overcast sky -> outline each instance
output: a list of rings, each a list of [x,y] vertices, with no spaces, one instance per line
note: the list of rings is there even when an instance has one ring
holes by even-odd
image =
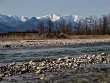
[[[110,13],[110,0],[0,0],[0,13],[4,14],[23,16],[21,15],[26,16],[41,16],[50,14],[54,13],[62,15],[76,15],[87,16],[94,15],[96,16]]]

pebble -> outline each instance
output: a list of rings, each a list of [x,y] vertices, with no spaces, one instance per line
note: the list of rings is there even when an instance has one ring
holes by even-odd
[[[8,76],[11,76],[20,74],[33,72],[37,74],[42,74],[48,72],[61,72],[65,70],[74,70],[78,71],[79,68],[80,70],[83,66],[85,69],[86,65],[99,64],[108,64],[110,60],[109,59],[107,54],[103,53],[95,55],[83,55],[76,57],[68,57],[68,56],[63,58],[53,59],[47,59],[36,61],[32,61],[32,60],[28,62],[20,63],[21,64],[14,63],[8,64],[4,66],[1,66],[0,69],[1,74],[0,75],[0,79],[1,81],[4,77]]]
[[[38,70],[34,73],[39,74],[43,73],[42,72],[41,70]]]
[[[106,53],[101,53],[100,56],[106,56]]]
[[[6,76],[4,74],[0,74],[0,81],[2,81],[4,76]]]
[[[0,74],[0,78],[6,76],[4,74]]]

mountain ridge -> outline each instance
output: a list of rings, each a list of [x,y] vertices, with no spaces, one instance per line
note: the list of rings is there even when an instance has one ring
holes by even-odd
[[[62,16],[54,14],[50,14],[45,16],[37,17],[31,17],[31,18],[23,16],[16,16],[6,15],[0,14],[0,24],[3,24],[9,27],[10,29],[10,30],[5,27],[5,28],[0,25],[1,29],[0,32],[2,32],[2,27],[5,33],[6,32],[22,32],[29,31],[33,31],[37,30],[37,31],[41,28],[43,28],[46,32],[51,26],[52,32],[53,30],[57,31],[57,29],[60,29],[62,27],[68,27],[72,28],[73,31],[77,31],[75,30],[78,29],[78,23],[82,21],[83,24],[85,22],[88,21],[89,24],[89,20],[87,20],[85,21],[85,18],[79,17],[81,16],[74,15],[70,15],[66,16],[68,15]]]

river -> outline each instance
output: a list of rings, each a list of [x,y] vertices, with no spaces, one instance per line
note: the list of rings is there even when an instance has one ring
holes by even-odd
[[[47,47],[43,48],[44,47],[40,48],[33,48],[17,49],[4,49],[0,50],[0,63],[6,63],[15,62],[19,62],[31,60],[42,58],[55,58],[67,56],[75,56],[87,54],[95,54],[103,52],[108,53],[110,52],[110,45],[108,44],[101,44],[103,45],[99,44],[97,44],[90,46],[86,45],[82,46],[84,45],[79,46],[81,45],[75,46],[74,45],[72,46],[73,45],[69,46],[55,47],[49,47],[45,48]]]

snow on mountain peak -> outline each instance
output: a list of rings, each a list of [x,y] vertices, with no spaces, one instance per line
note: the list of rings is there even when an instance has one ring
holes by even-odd
[[[55,14],[51,14],[50,17],[51,21],[56,21],[60,19],[60,16],[59,16]]]
[[[40,17],[35,17],[40,20],[41,19],[50,19],[52,21],[56,21],[60,19],[60,16],[59,16],[55,14],[52,14],[48,15]]]
[[[21,16],[21,21],[24,22],[28,20],[28,18],[24,16]]]
[[[44,16],[36,17],[35,18],[39,20],[43,19],[47,19],[48,17],[48,15]]]
[[[7,15],[8,17],[12,17],[12,15]]]
[[[79,21],[80,17],[76,15],[74,16],[74,20],[75,22]]]

